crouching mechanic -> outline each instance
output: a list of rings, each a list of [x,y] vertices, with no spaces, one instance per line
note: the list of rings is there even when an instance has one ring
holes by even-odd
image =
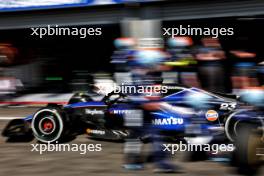
[[[142,151],[142,143],[140,139],[145,133],[149,134],[150,130],[152,145],[152,152],[151,157],[156,166],[155,172],[161,172],[168,173],[176,171],[176,167],[167,161],[167,153],[163,151],[162,139],[159,134],[159,130],[154,128],[151,123],[151,118],[150,114],[151,112],[159,110],[161,102],[159,102],[160,98],[160,92],[154,91],[158,89],[151,89],[151,93],[148,88],[148,91],[144,92],[134,92],[130,97],[131,102],[137,109],[133,110],[132,109],[133,113],[129,113],[125,115],[125,125],[130,131],[130,136],[126,141],[124,147],[125,162],[123,166],[125,169],[136,170],[143,168]],[[145,49],[143,50],[139,50],[134,53],[133,59],[129,61],[130,70],[132,77],[132,81],[135,86],[152,87],[156,86],[162,82],[160,74],[162,70],[160,66],[166,58],[167,54],[160,50],[151,50]]]

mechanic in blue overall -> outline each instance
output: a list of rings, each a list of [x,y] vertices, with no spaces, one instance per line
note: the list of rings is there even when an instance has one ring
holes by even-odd
[[[125,121],[124,125],[128,127],[129,131],[130,131],[129,138],[126,140],[124,149],[125,157],[125,161],[124,168],[134,170],[143,168],[141,157],[141,142],[138,137],[142,134],[143,116],[142,111],[135,110],[131,110],[132,113],[130,113],[124,117]],[[115,80],[118,85],[122,85],[124,81],[131,80],[129,76],[131,69],[130,65],[130,61],[133,57],[135,52],[134,46],[135,47],[134,39],[132,38],[117,38],[114,42],[114,44],[117,50],[115,51],[111,58],[111,63],[115,65],[115,74],[114,72]],[[117,77],[121,73],[126,76],[122,76],[122,78]],[[132,114],[132,117],[128,115]],[[131,81],[130,82],[127,84],[131,84]],[[128,74],[123,74],[126,73]]]
[[[129,71],[129,67],[128,62],[130,57],[131,58],[132,57],[134,52],[135,40],[132,38],[116,38],[114,42],[114,47],[115,45],[116,49],[113,54],[111,58],[111,64],[114,64],[115,66],[115,72],[127,72]]]
[[[159,110],[159,103],[160,97],[159,93],[155,92],[150,93],[149,91],[143,93],[135,92],[130,96],[131,104],[135,105],[135,107],[140,107],[132,111],[134,113],[127,114],[125,118],[125,125],[130,129],[131,133],[128,139],[126,140],[124,149],[125,157],[125,163],[123,166],[125,169],[136,170],[143,168],[142,155],[142,144],[140,140],[140,136],[151,131],[153,148],[151,157],[156,166],[155,172],[175,172],[176,167],[171,164],[167,161],[167,154],[163,152],[162,143],[161,137],[158,138],[159,130],[152,127],[150,113],[151,111]],[[138,86],[142,86],[147,87],[159,84],[162,82],[161,77],[161,64],[167,56],[164,51],[159,50],[139,49],[134,51],[133,57],[128,60],[129,69],[131,74],[132,80],[132,84],[137,87]]]
[[[177,73],[177,78],[176,82],[179,84],[184,84],[184,72],[193,72],[196,70],[191,66],[194,66],[197,62],[193,56],[191,50],[193,43],[192,39],[189,37],[175,37],[173,38],[169,38],[167,42],[168,47],[167,51],[171,56],[168,62],[164,63],[167,65],[172,67],[174,73]]]

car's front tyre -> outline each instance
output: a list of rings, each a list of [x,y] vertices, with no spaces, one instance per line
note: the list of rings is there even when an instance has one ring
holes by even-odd
[[[38,141],[46,143],[52,143],[57,141],[60,142],[64,139],[65,139],[68,133],[67,127],[68,123],[68,118],[66,114],[63,110],[58,107],[47,107],[42,109],[41,109],[35,113],[32,119],[31,127],[32,127],[33,134]]]

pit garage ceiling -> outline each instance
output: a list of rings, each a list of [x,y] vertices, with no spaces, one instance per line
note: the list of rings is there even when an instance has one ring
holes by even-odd
[[[229,17],[251,16],[264,15],[264,0],[174,0],[172,1],[166,1],[150,3],[145,3],[139,6],[139,4],[130,4],[125,5],[123,4],[89,7],[69,8],[45,10],[37,10],[14,12],[0,12],[0,29],[14,29],[45,26],[50,25],[58,25],[62,26],[77,25],[109,24],[117,23],[126,18],[155,19],[160,19],[164,21],[175,20],[201,19],[206,18]]]

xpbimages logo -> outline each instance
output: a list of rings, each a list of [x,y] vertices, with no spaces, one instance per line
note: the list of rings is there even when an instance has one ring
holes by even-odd
[[[32,147],[31,152],[39,152],[41,155],[46,152],[79,152],[79,154],[83,155],[88,153],[89,152],[98,152],[102,151],[102,148],[101,144],[58,144],[57,140],[56,143],[38,144],[31,144]]]
[[[95,36],[102,35],[102,29],[100,28],[92,28],[94,27],[87,28],[83,27],[79,28],[75,27],[60,27],[57,25],[54,26],[48,25],[45,27],[32,27],[31,29],[32,31],[31,36],[36,36],[40,38],[42,38],[45,36],[77,36],[80,38],[85,38],[88,36]]]
[[[176,152],[187,152],[185,151],[192,152],[196,152],[201,151],[206,152],[210,152],[213,154],[217,154],[220,152],[232,152],[235,148],[236,147],[232,144],[201,144],[183,143],[181,140],[179,144],[163,144],[163,149],[164,153],[165,151],[170,153],[172,154],[176,154]]]
[[[158,94],[163,94],[168,92],[168,88],[167,86],[159,85],[132,85],[125,83],[121,83],[123,84],[119,85],[115,83],[111,84],[107,84],[101,83],[101,84],[97,86],[97,93],[99,94],[103,94],[107,95],[110,93],[120,93],[128,95],[141,94],[141,95],[143,94],[146,96],[150,96]]]
[[[179,25],[179,26],[171,28],[163,28],[163,36],[169,36],[173,38],[177,36],[210,36],[213,38],[219,38],[219,36],[230,36],[234,35],[234,28],[229,28],[231,27],[225,28],[216,28],[218,27],[213,28],[203,27],[205,28],[198,27],[194,27],[190,25]]]

